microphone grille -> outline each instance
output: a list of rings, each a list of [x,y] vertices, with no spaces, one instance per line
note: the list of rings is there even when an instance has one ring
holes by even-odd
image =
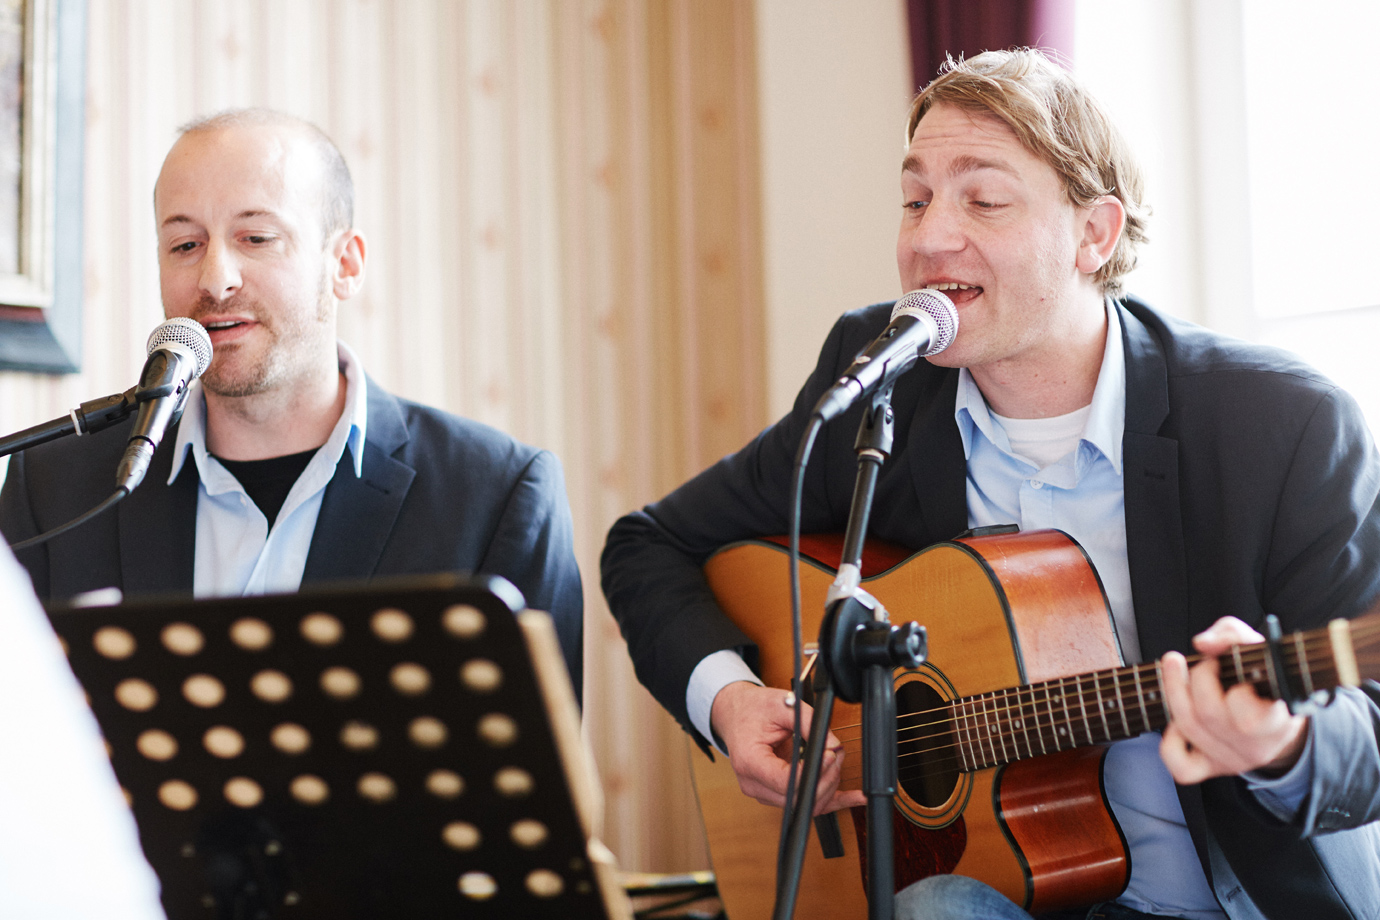
[[[919,289],[907,293],[896,302],[891,316],[892,320],[903,314],[917,315],[922,314],[928,316],[937,328],[929,348],[921,353],[922,357],[939,353],[951,345],[956,337],[958,329],[958,314],[950,299],[941,292],[930,289]]]
[[[161,345],[171,342],[183,345],[193,353],[197,362],[197,368],[195,376],[199,377],[208,367],[212,359],[213,349],[209,335],[201,324],[189,317],[175,317],[165,321],[155,328],[148,339],[146,353],[150,354]]]

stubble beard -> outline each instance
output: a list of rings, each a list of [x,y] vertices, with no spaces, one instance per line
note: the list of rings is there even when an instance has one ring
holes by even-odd
[[[243,398],[270,392],[289,384],[309,371],[307,365],[333,311],[326,280],[323,274],[318,290],[314,315],[307,317],[298,312],[265,310],[257,302],[235,300],[219,306],[208,298],[199,303],[195,317],[201,322],[214,321],[215,315],[234,312],[242,307],[256,319],[267,340],[259,357],[247,366],[235,360],[244,347],[238,343],[232,343],[214,356],[211,364],[201,378],[202,386],[208,392],[224,398]]]

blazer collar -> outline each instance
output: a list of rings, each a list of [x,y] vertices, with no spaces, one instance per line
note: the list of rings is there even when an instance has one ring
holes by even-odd
[[[355,477],[349,452],[344,453],[326,492],[304,572],[303,582],[368,578],[375,570],[416,471],[394,455],[410,440],[400,402],[366,375],[368,416],[363,477]],[[144,485],[117,506],[122,590],[126,596],[170,592],[191,596],[194,583],[196,518],[199,481],[195,464],[188,464],[173,483],[168,483],[178,439],[171,429],[151,464]]]
[[[197,501],[199,481],[194,464],[171,484],[167,483],[175,454],[176,432],[169,430],[150,465],[143,487],[135,490],[117,506],[122,591],[127,596],[172,592],[189,596],[193,593]]]
[[[397,399],[368,378],[368,434],[364,450],[363,477],[356,477],[344,456],[326,490],[303,573],[303,583],[368,579],[376,572],[416,472],[400,455],[409,438],[402,406]]]
[[[1156,435],[1169,414],[1168,373],[1163,346],[1142,321],[1122,302],[1113,301],[1121,322],[1126,368],[1126,408],[1125,431]]]
[[[1153,661],[1169,649],[1189,650],[1188,586],[1185,541],[1179,489],[1179,442],[1159,434],[1169,415],[1168,371],[1164,345],[1134,311],[1144,307],[1119,303],[1127,373],[1126,425],[1123,437],[1125,517],[1128,561],[1143,661]]]
[[[410,439],[401,403],[397,398],[385,390],[366,374],[368,416],[367,427],[367,442],[377,445],[384,454],[391,456]]]
[[[922,547],[939,541],[952,539],[968,528],[966,480],[966,462],[961,435],[953,417],[959,376],[957,369],[935,369],[936,373],[926,374],[925,391],[920,395],[907,443],[910,471],[917,498],[920,519],[917,545]]]

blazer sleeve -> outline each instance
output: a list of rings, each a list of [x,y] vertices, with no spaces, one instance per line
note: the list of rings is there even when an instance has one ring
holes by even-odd
[[[583,600],[581,580],[574,553],[572,521],[560,461],[550,452],[538,451],[526,466],[509,493],[479,570],[505,577],[520,589],[529,608],[546,611],[552,616],[577,699],[581,699],[583,647]]]
[[[841,361],[856,353],[848,349],[865,335],[857,312],[847,314],[834,326],[823,347],[817,365],[788,415],[768,428],[741,450],[724,458],[659,501],[619,519],[610,530],[601,560],[602,588],[627,644],[638,678],[705,750],[708,744],[692,726],[686,707],[686,691],[693,669],[706,655],[729,648],[737,651],[755,668],[756,648],[719,608],[700,568],[715,550],[737,540],[787,532],[788,504],[795,453],[815,403],[837,376]],[[804,533],[832,529],[832,506],[826,480],[822,434],[807,472],[803,525]]]
[[[1280,500],[1265,588],[1268,610],[1275,610],[1290,628],[1317,628],[1322,622],[1290,623],[1285,611],[1322,609],[1326,614],[1309,620],[1364,614],[1380,594],[1380,458],[1357,405],[1343,390],[1335,389],[1320,403],[1304,430]],[[1340,691],[1330,705],[1313,714],[1313,774],[1310,789],[1294,820],[1305,836],[1359,826],[1380,816],[1380,687],[1372,679],[1360,689]]]
[[[11,456],[3,488],[0,492],[0,528],[7,542],[11,544],[37,535],[40,531],[31,506],[29,478],[26,469],[26,453],[19,453]],[[42,599],[47,599],[50,595],[47,548],[43,544],[17,554],[17,558],[28,572],[37,595]]]

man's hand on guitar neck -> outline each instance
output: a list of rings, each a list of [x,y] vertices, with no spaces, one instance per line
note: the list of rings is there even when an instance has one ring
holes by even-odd
[[[778,807],[783,807],[789,773],[790,742],[793,724],[793,709],[785,703],[785,691],[738,680],[727,685],[715,695],[710,718],[712,727],[724,744],[743,792],[761,803]],[[818,785],[814,814],[818,815],[847,807],[864,805],[867,801],[860,790],[842,791],[837,790],[845,754],[841,742],[830,732]],[[813,712],[809,706],[803,706],[802,731],[808,736]]]
[[[1248,684],[1239,684],[1224,693],[1218,675],[1217,657],[1236,645],[1262,642],[1265,638],[1238,618],[1224,617],[1193,639],[1195,649],[1206,657],[1190,670],[1183,654],[1168,652],[1161,660],[1163,690],[1171,717],[1160,747],[1161,756],[1176,782],[1187,786],[1212,777],[1258,771],[1283,774],[1299,759],[1308,734],[1308,718],[1291,714],[1284,702],[1261,699]]]

